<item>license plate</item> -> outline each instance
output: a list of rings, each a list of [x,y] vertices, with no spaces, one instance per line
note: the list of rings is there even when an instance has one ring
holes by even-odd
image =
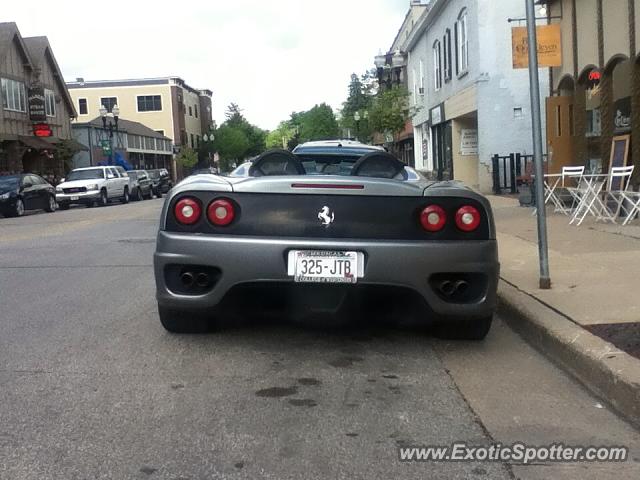
[[[288,269],[289,275],[293,276],[295,282],[336,283],[356,283],[358,277],[362,277],[363,265],[363,256],[361,252],[347,251],[289,251],[289,258]]]
[[[79,197],[77,196],[71,196],[70,199],[72,201],[78,201],[79,199]]]

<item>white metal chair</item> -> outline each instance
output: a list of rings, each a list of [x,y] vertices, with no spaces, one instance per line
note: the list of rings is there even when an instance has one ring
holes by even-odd
[[[575,206],[575,198],[568,189],[570,189],[580,185],[583,174],[584,176],[585,166],[562,166],[562,174],[560,180],[560,185],[557,185],[550,194],[554,196],[553,202],[556,206],[555,211],[567,215],[572,212]],[[560,195],[560,192],[556,193],[558,189],[569,192],[573,199],[572,206],[567,207]]]
[[[602,200],[599,206],[599,213],[596,220],[610,221],[615,224],[618,217],[623,213],[628,216],[628,208],[625,204],[625,194],[628,193],[630,185],[630,179],[633,173],[634,165],[623,167],[615,167],[611,168],[607,181],[607,188],[602,193]]]
[[[628,191],[628,190],[622,194],[628,206],[627,209],[627,215],[624,221],[623,220],[623,225],[628,225],[636,216],[640,214],[640,191]]]

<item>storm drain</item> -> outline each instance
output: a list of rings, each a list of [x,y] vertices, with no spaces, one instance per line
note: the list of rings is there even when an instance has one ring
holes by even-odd
[[[640,359],[640,322],[635,322],[631,323],[605,324],[587,325],[583,327],[602,339],[611,343],[621,350],[635,357]]]

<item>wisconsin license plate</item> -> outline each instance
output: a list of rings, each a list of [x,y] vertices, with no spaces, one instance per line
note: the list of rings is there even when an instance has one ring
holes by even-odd
[[[294,276],[294,282],[337,283],[356,283],[359,276],[362,276],[362,253],[351,251],[290,251],[288,269],[290,275]]]

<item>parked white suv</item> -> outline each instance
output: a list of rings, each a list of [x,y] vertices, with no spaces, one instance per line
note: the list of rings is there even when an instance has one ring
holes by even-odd
[[[71,204],[84,204],[88,206],[98,205],[103,206],[113,199],[118,199],[124,203],[128,203],[130,196],[130,180],[122,168],[110,166],[98,167],[79,168],[71,171],[64,181],[56,187],[56,200],[61,210],[68,209]]]

